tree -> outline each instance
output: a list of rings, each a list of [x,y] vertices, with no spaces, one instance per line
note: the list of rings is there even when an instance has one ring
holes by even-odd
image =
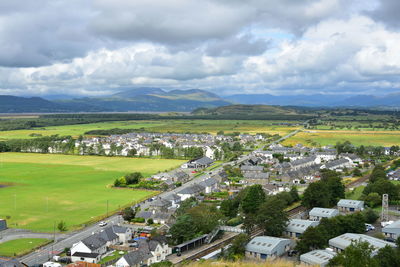
[[[374,258],[377,262],[378,266],[383,267],[385,267],[400,266],[400,254],[398,250],[393,248],[389,246],[385,246],[384,248],[379,249],[377,254],[376,254]]]
[[[187,210],[187,214],[190,215],[195,225],[198,234],[206,234],[212,231],[219,224],[219,220],[222,218],[222,214],[220,212],[216,207],[212,205],[208,205],[204,203],[202,203],[198,205]]]
[[[292,201],[295,202],[300,200],[300,195],[299,197],[298,191],[296,187],[297,186],[292,186],[292,187],[289,193],[290,193],[291,197],[292,197]]]
[[[373,208],[377,206],[381,203],[381,198],[379,194],[375,192],[372,192],[367,195],[364,200],[370,208]]]
[[[244,257],[245,253],[245,248],[247,244],[250,240],[250,237],[246,234],[242,233],[235,237],[232,242],[230,247],[228,249],[223,255],[224,259],[231,260],[236,260]]]
[[[360,170],[361,169],[355,168],[353,171],[353,175],[354,177],[358,177],[362,176],[362,174]]]
[[[138,184],[143,177],[143,175],[139,172],[133,172],[135,173],[126,174],[124,177],[126,181],[127,186],[128,185],[133,184]]]
[[[325,247],[326,247],[328,238],[328,233],[326,233],[322,227],[310,227],[306,229],[306,230],[302,235],[300,240],[297,243],[296,249],[300,252],[300,254],[306,253],[312,250],[317,249],[321,249]]]
[[[129,150],[127,154],[128,157],[133,157],[137,154],[137,150],[134,148],[133,148]]]
[[[130,221],[135,217],[135,213],[133,209],[130,207],[128,207],[123,210],[122,216],[125,221]]]
[[[197,232],[197,231],[195,223],[190,215],[183,215],[178,217],[175,224],[171,227],[169,232],[171,235],[171,239],[174,244],[179,244],[191,239],[195,237]]]
[[[341,178],[337,175],[338,176],[333,176],[327,179],[322,179],[322,182],[326,182],[327,189],[329,193],[329,205],[332,206],[336,205],[336,204],[340,199],[345,198],[345,186],[341,183]]]
[[[57,225],[57,229],[61,232],[63,232],[67,231],[67,226],[65,222],[66,221],[61,220]]]
[[[357,267],[377,267],[379,266],[377,262],[371,255],[374,249],[368,242],[354,242],[349,246],[341,253],[337,254],[334,258],[331,259],[328,266]]]
[[[387,179],[386,173],[384,167],[380,165],[376,165],[378,166],[375,166],[369,178],[370,182],[373,183],[374,183],[382,179],[384,180]]]
[[[367,223],[371,223],[370,224],[377,222],[376,221],[379,217],[379,216],[375,211],[370,208],[363,210],[364,221]]]
[[[373,183],[370,183],[364,188],[363,193],[364,195],[368,195],[373,192],[375,192],[379,194],[380,197],[384,194],[389,194],[389,198],[393,200],[395,200],[399,199],[399,191],[400,193],[399,187],[395,185],[391,182],[388,180],[380,179]]]
[[[285,205],[283,201],[276,198],[271,198],[264,202],[260,207],[258,211],[256,220],[259,227],[263,229],[265,234],[271,236],[281,236],[286,227],[288,221],[288,217],[287,212],[284,211]]]
[[[223,215],[228,218],[232,218],[236,217],[238,213],[239,201],[236,199],[227,199],[222,201],[220,206],[220,210]]]
[[[317,182],[311,183],[305,191],[303,197],[302,201],[302,205],[308,208],[319,207],[329,207],[330,205],[330,197],[331,199],[330,193],[325,185],[319,181]]]
[[[264,202],[265,198],[265,194],[263,189],[261,185],[257,184],[249,187],[246,194],[242,200],[241,205],[243,211],[246,215],[249,214],[255,214],[263,201]]]

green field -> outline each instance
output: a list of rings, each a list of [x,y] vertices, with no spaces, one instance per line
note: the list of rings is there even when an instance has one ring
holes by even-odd
[[[52,241],[47,239],[37,238],[25,238],[21,239],[13,240],[2,243],[0,243],[0,256],[11,257],[23,255],[37,248],[47,244]]]
[[[385,146],[400,145],[400,131],[369,131],[347,130],[307,130],[302,132],[301,132],[283,142],[284,145],[294,145],[299,143],[308,146],[317,146],[334,145],[338,142],[350,141],[353,144],[358,146],[360,145],[369,146],[367,145],[381,146]]]
[[[259,133],[280,134],[282,135],[301,127],[296,126],[274,125],[272,123],[278,123],[283,121],[237,120],[156,120],[152,121],[121,121],[97,123],[59,126],[52,126],[27,130],[0,131],[0,140],[15,139],[21,139],[32,138],[31,134],[40,134],[43,136],[58,135],[63,136],[70,135],[75,137],[81,135],[90,130],[102,130],[115,128],[128,129],[139,129],[143,128],[149,132],[196,132],[200,133],[205,132],[215,134],[221,130],[227,133],[237,132],[254,134]]]
[[[120,158],[116,157],[76,156],[41,154],[0,153],[0,184],[4,187],[0,187],[0,218],[8,218],[9,227],[29,229],[35,231],[52,232],[54,223],[63,220],[67,223],[69,230],[74,229],[87,222],[96,220],[107,213],[107,201],[109,212],[114,211],[130,203],[144,199],[155,193],[151,191],[124,189],[114,189],[110,187],[115,179],[129,172],[139,171],[148,176],[157,172],[177,167],[185,161],[175,160],[151,159]]]

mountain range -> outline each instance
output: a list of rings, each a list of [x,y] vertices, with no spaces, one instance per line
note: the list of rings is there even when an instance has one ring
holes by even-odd
[[[0,113],[45,113],[56,112],[60,113],[65,112],[165,112],[169,111],[190,112],[199,108],[210,108],[231,105],[231,104],[289,106],[320,107],[370,107],[391,108],[400,107],[400,93],[396,93],[383,96],[363,95],[326,95],[322,94],[308,95],[297,95],[277,96],[269,94],[239,94],[222,97],[208,91],[198,89],[182,90],[175,90],[167,91],[160,88],[146,87],[141,87],[122,91],[108,96],[98,97],[87,97],[75,98],[63,95],[50,95],[44,98],[36,97],[21,97],[5,95],[0,95]]]

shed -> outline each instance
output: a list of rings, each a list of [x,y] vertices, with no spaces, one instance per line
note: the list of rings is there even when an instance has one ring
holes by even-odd
[[[351,212],[362,211],[364,208],[364,201],[355,200],[347,199],[341,199],[337,204],[338,210],[341,212],[346,212],[344,213]]]
[[[336,254],[337,253],[327,250],[314,250],[307,253],[301,255],[300,258],[301,263],[303,263],[309,265],[319,265],[317,266],[325,267],[329,262]]]
[[[280,256],[286,252],[291,248],[292,244],[292,240],[288,239],[274,237],[268,236],[257,236],[250,241],[246,246],[246,257],[250,259],[265,260],[268,258],[275,258]]]
[[[315,221],[298,219],[293,219],[291,220],[290,220],[286,228],[285,232],[287,236],[292,237],[298,237],[305,232],[306,229],[312,226],[317,226],[319,223],[319,221]]]
[[[335,216],[339,215],[339,211],[336,209],[323,208],[315,207],[317,208],[313,208],[309,213],[309,219],[313,221],[318,221],[322,219],[323,218],[331,218]]]

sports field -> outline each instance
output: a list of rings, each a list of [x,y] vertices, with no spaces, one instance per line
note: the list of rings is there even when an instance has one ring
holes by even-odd
[[[358,146],[360,145],[369,146],[367,145],[380,146],[384,146],[386,147],[400,144],[400,131],[369,131],[347,130],[307,130],[302,132],[301,132],[283,142],[284,145],[294,145],[299,143],[308,146],[317,146],[334,145],[338,142],[350,141],[353,144]]]
[[[53,126],[28,130],[0,131],[0,140],[33,138],[31,134],[46,136],[55,135],[57,134],[61,136],[71,135],[76,137],[83,134],[88,131],[93,130],[103,130],[116,128],[125,129],[143,129],[149,132],[194,132],[201,133],[205,132],[215,134],[221,130],[227,133],[237,132],[254,134],[259,133],[279,134],[283,135],[301,127],[297,126],[275,125],[284,121],[233,120],[155,120],[153,121],[121,121],[98,123],[57,126]]]
[[[2,243],[0,243],[0,256],[11,257],[23,255],[37,248],[47,244],[52,241],[47,239],[37,238],[25,238],[21,239],[13,240]]]
[[[75,156],[44,154],[0,153],[0,218],[8,218],[9,227],[29,229],[35,231],[52,232],[54,222],[65,221],[69,230],[76,228],[89,221],[95,220],[107,213],[107,202],[109,212],[114,211],[128,204],[145,199],[154,194],[154,192],[142,190],[120,189],[114,189],[109,187],[115,179],[129,172],[137,171],[141,172],[146,176],[162,171],[177,167],[184,162],[177,160],[149,159],[121,158],[115,157]]]

